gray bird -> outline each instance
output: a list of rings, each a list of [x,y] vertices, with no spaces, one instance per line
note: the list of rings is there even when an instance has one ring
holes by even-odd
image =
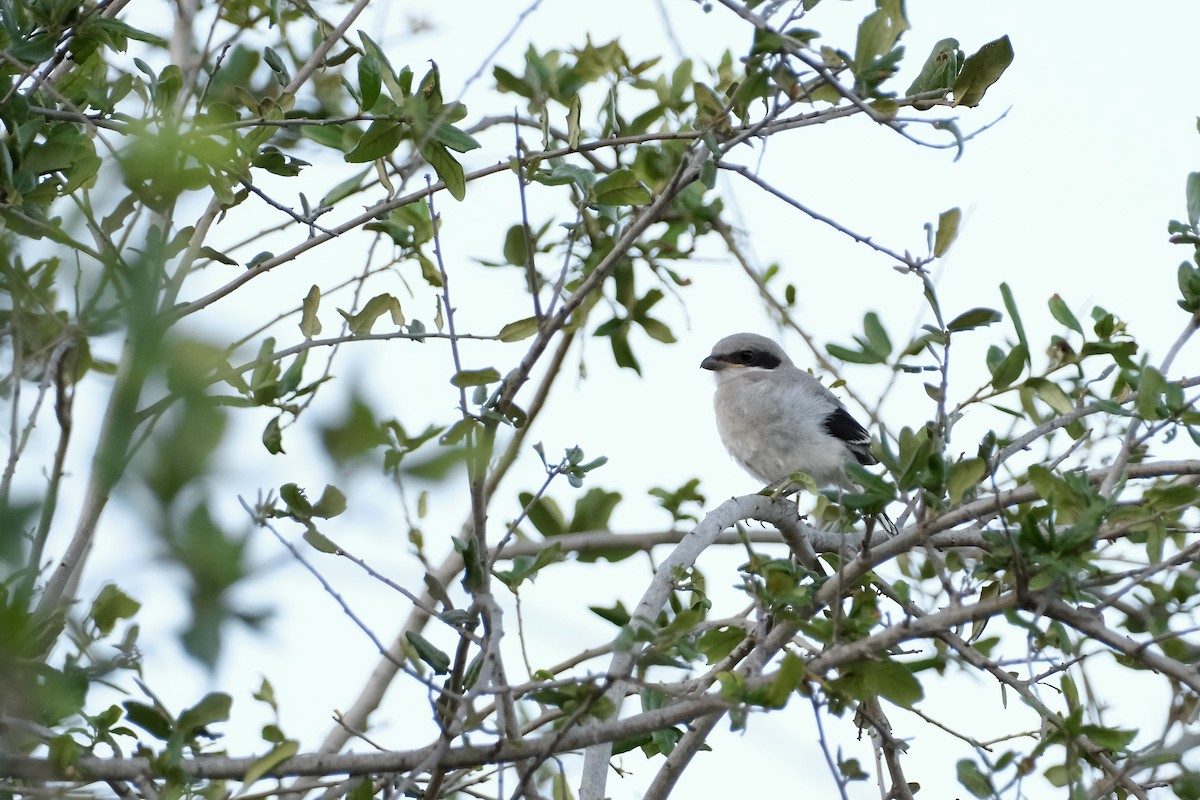
[[[714,405],[719,436],[730,454],[748,473],[770,485],[781,487],[791,473],[802,472],[811,476],[819,486],[853,487],[844,469],[851,460],[867,466],[878,462],[870,450],[871,439],[867,431],[846,410],[838,399],[812,375],[796,367],[775,341],[753,333],[737,333],[719,340],[700,367],[713,371],[717,382]]]

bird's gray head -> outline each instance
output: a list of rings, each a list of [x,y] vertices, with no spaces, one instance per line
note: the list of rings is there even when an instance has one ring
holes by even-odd
[[[713,371],[720,377],[727,370],[738,372],[745,369],[760,369],[771,370],[783,366],[792,366],[792,363],[779,345],[769,338],[754,333],[738,333],[726,337],[717,342],[710,355],[701,362],[701,367]]]

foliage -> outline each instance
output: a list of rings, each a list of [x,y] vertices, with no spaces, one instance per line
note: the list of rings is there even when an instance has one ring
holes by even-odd
[[[103,781],[123,796],[224,796],[230,783],[294,777],[297,792],[351,775],[335,794],[438,797],[462,791],[603,798],[610,756],[639,749],[659,771],[646,797],[664,797],[714,727],[805,701],[831,725],[841,718],[870,731],[884,766],[873,778],[893,797],[911,797],[903,737],[887,717],[941,692],[947,671],[985,675],[1040,717],[1041,735],[987,746],[967,731],[959,736],[972,753],[946,772],[974,797],[1015,796],[1031,773],[1074,796],[1141,795],[1163,781],[1182,797],[1200,797],[1200,779],[1182,759],[1200,688],[1192,637],[1198,460],[1160,460],[1149,447],[1161,438],[1200,441],[1200,414],[1175,358],[1200,323],[1200,172],[1187,177],[1185,220],[1170,222],[1171,240],[1193,251],[1178,270],[1180,338],[1163,359],[1152,362],[1117,315],[1097,305],[1083,320],[1056,294],[1041,314],[1062,326],[1047,342],[1031,339],[1009,286],[984,307],[944,309],[929,267],[952,248],[962,217],[955,207],[927,226],[924,256],[874,243],[780,192],[738,160],[754,148],[803,137],[803,129],[865,115],[886,135],[963,151],[970,138],[943,109],[978,106],[1015,57],[1006,35],[965,52],[953,38],[938,42],[905,93],[896,88],[908,22],[902,0],[878,0],[848,42],[825,39],[817,0],[786,20],[775,4],[723,0],[713,9],[744,27],[750,48],[707,65],[633,60],[618,41],[525,51],[521,64],[493,64],[489,80],[519,111],[488,117],[449,97],[439,67],[406,65],[355,24],[365,4],[337,7],[340,26],[306,3],[233,2],[180,12],[171,42],[145,30],[125,3],[1,2],[0,321],[11,366],[1,385],[14,419],[0,493],[0,762],[5,796]],[[830,343],[816,358],[835,375],[843,362],[928,377],[926,423],[879,429],[880,473],[854,472],[860,491],[817,499],[806,523],[790,501],[749,495],[707,510],[698,481],[647,490],[676,526],[664,535],[623,535],[612,528],[623,495],[590,484],[606,458],[569,446],[557,458],[530,438],[570,355],[598,336],[618,367],[640,372],[647,343],[676,343],[662,304],[704,278],[691,259],[713,247],[751,265],[717,190],[721,173],[779,196],[797,210],[868,246],[924,292],[927,323],[906,342],[868,312],[852,344]],[[139,650],[138,602],[112,578],[89,605],[76,595],[113,497],[135,498],[139,525],[154,534],[192,610],[182,643],[201,664],[216,664],[231,620],[260,627],[270,607],[247,607],[236,591],[265,567],[252,556],[252,539],[265,530],[322,585],[381,651],[375,678],[315,754],[283,730],[273,686],[265,678],[255,696],[275,720],[262,729],[263,755],[230,757],[215,740],[240,717],[229,692],[213,691],[174,711],[154,691],[168,680]],[[525,586],[569,558],[599,567],[669,544],[638,605],[590,609],[613,627],[611,639],[558,666],[534,664],[518,679],[505,616]],[[420,527],[429,495],[420,494],[406,543],[424,578],[410,586],[336,542],[326,523],[355,507],[352,488],[306,489],[303,462],[288,449],[317,438],[342,480],[376,468],[402,489],[421,479],[467,482],[464,526],[439,555]],[[355,390],[341,420],[329,420],[344,355],[386,341],[394,348],[445,345],[454,365],[420,384],[452,387],[457,411],[433,422],[381,418]],[[503,239],[482,263],[509,287],[486,334],[460,324],[467,269],[449,257],[455,215],[502,182],[511,188]],[[1106,724],[1087,677],[1101,653],[1114,655],[1118,672],[1153,670],[1176,698],[1155,734]],[[212,482],[227,447],[261,447],[298,475],[249,502],[241,525],[215,512]],[[433,739],[391,730],[382,753],[339,754],[395,682],[427,691]],[[322,575],[339,558],[403,596],[410,614],[388,645]],[[738,579],[752,608],[734,614],[712,603],[700,551],[739,547]],[[795,285],[747,265],[775,319],[794,330]],[[956,426],[974,410],[995,422],[974,453],[951,446]],[[835,756],[820,733],[838,790],[871,777],[856,759]],[[541,465],[542,485],[508,490],[502,483],[517,460]],[[970,391],[950,371],[951,354],[985,367],[986,382]],[[86,477],[66,470],[68,445],[94,447]],[[581,775],[552,768],[558,753],[587,752]],[[509,524],[493,513],[502,491],[522,509]],[[226,430],[253,421],[260,438],[231,444]],[[118,705],[93,700],[108,685],[130,694]],[[247,231],[243,221],[265,212],[283,221]],[[1045,667],[1026,679],[1007,668],[1015,660]],[[549,492],[564,482],[575,492],[568,508]],[[237,327],[221,311],[244,298]],[[529,197],[554,214],[531,219]],[[106,410],[82,414],[77,396]]]

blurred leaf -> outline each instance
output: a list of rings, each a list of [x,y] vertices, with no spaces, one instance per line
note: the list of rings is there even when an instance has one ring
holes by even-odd
[[[1073,410],[1074,405],[1071,399],[1059,385],[1049,380],[1038,378],[1030,378],[1025,384],[1033,389],[1036,395],[1052,409],[1056,414],[1066,414]]]
[[[274,454],[282,454],[285,452],[282,446],[281,416],[274,416],[267,424],[261,436],[262,443],[269,453]]]
[[[299,748],[299,740],[285,740],[274,747],[266,754],[255,760],[246,771],[241,782],[244,788],[249,786],[281,765],[296,754]]]
[[[514,342],[523,340],[537,333],[540,323],[537,317],[529,317],[524,319],[515,321],[507,324],[502,327],[498,334],[499,340],[503,342]]]
[[[1081,732],[1095,743],[1111,751],[1124,751],[1137,735],[1138,729],[1122,729],[1096,725],[1083,725]]]
[[[539,533],[546,537],[558,536],[568,532],[567,522],[558,505],[552,498],[544,497],[539,497],[535,500],[533,494],[526,492],[521,492],[518,497],[522,507],[528,509],[527,517]]]
[[[222,692],[213,692],[208,694],[197,703],[180,714],[177,723],[178,730],[188,739],[192,738],[199,730],[213,723],[228,721],[232,704],[231,696]]]
[[[864,699],[878,695],[902,707],[909,707],[923,697],[923,689],[908,667],[898,662],[888,659],[860,661],[843,668],[839,682],[844,682],[848,690],[857,698]]]
[[[885,363],[892,351],[893,345],[878,315],[874,312],[868,312],[864,317],[864,331],[870,351],[881,358]]]
[[[314,283],[302,302],[302,315],[299,327],[302,334],[306,339],[310,339],[320,334],[322,327],[320,322],[316,315],[318,310],[321,296],[319,287]]]
[[[108,583],[102,589],[93,602],[88,616],[93,622],[101,634],[106,635],[111,633],[117,621],[133,617],[142,606],[139,602],[130,597],[114,584]]]
[[[573,533],[602,530],[608,529],[611,515],[623,497],[619,492],[611,492],[598,488],[591,488],[576,501],[573,517],[567,531]]]
[[[1082,335],[1083,331],[1082,327],[1078,320],[1060,296],[1056,293],[1049,299],[1048,303],[1049,309],[1052,315],[1058,322]]]
[[[480,143],[467,133],[447,123],[443,123],[434,130],[434,139],[452,150],[462,153],[480,148]]]
[[[461,388],[476,386],[482,386],[498,381],[501,377],[497,369],[489,368],[470,370],[462,370],[451,377],[450,383],[455,386]]]
[[[849,363],[868,364],[873,364],[884,363],[877,354],[860,350],[853,350],[841,345],[831,343],[826,345],[826,350],[832,357]]]
[[[729,626],[721,628],[714,628],[701,635],[697,642],[697,647],[704,656],[708,665],[714,665],[732,652],[734,648],[746,638],[746,630],[736,626]]]
[[[358,191],[362,184],[363,179],[371,172],[371,167],[367,167],[336,185],[326,193],[320,202],[320,206],[325,207],[333,205]]]
[[[297,483],[285,483],[280,488],[280,497],[287,507],[289,512],[303,519],[311,517],[312,507],[303,490]]]
[[[353,315],[339,308],[338,313],[347,321],[350,333],[357,336],[370,334],[375,323],[379,317],[386,313],[390,314],[393,323],[398,327],[405,325],[405,319],[398,299],[387,293],[374,296],[366,303],[360,311]]]
[[[609,622],[619,627],[623,627],[631,622],[632,617],[621,601],[618,600],[611,608],[607,608],[595,606],[589,606],[589,610]]]
[[[1138,413],[1142,419],[1152,421],[1161,418],[1158,407],[1162,395],[1166,385],[1166,380],[1162,373],[1154,367],[1148,365],[1143,370],[1138,385],[1138,391],[1136,404]]]
[[[466,183],[464,170],[459,162],[451,156],[446,146],[436,141],[429,141],[420,146],[420,153],[433,168],[446,187],[450,194],[457,200],[461,201],[465,198],[466,190]]]
[[[303,539],[311,546],[319,552],[336,555],[340,553],[341,549],[334,542],[314,528],[309,527],[303,535]]]
[[[1009,286],[1005,281],[1000,284],[1000,290],[1005,307],[1013,324],[1019,343],[1024,347],[1024,351],[1028,364],[1029,345],[1023,325],[1023,323],[1016,306],[1015,299]]]
[[[290,81],[290,73],[286,66],[277,52],[272,47],[266,47],[263,51],[263,60],[275,75],[276,79],[280,86],[286,86]]]
[[[571,97],[568,107],[567,122],[567,146],[573,149],[578,148],[581,139],[582,131],[580,124],[581,105],[580,96],[576,94]]]
[[[389,156],[404,138],[406,128],[401,123],[389,120],[377,120],[372,122],[353,148],[343,156],[346,161],[352,163],[365,163]]]
[[[974,796],[978,798],[992,798],[995,794],[991,779],[979,771],[978,766],[971,759],[962,759],[957,762],[956,769],[958,781]]]
[[[415,650],[419,658],[431,667],[436,674],[444,674],[448,672],[452,661],[449,656],[439,649],[418,633],[406,630],[405,635],[408,642]]]
[[[338,516],[346,510],[347,504],[345,495],[336,487],[332,485],[326,485],[322,495],[312,509],[312,516],[326,519]]]
[[[1192,172],[1188,174],[1186,182],[1186,202],[1188,218],[1190,225],[1194,228],[1200,225],[1200,172]]]
[[[960,208],[956,207],[940,213],[935,239],[934,256],[940,258],[947,252],[957,237],[962,215]]]
[[[594,202],[599,205],[625,206],[630,205],[644,205],[650,203],[652,197],[650,192],[638,179],[631,169],[618,169],[600,180],[592,187]]]
[[[156,738],[165,741],[169,739],[175,722],[161,710],[156,707],[137,701],[130,700],[123,703],[127,720],[146,731]]]
[[[507,263],[518,266],[526,266],[529,250],[529,245],[526,233],[526,227],[522,224],[514,224],[509,229],[506,235],[503,250],[504,257]]]
[[[957,463],[952,466],[947,481],[947,487],[950,503],[957,504],[963,500],[969,490],[974,488],[978,483],[988,472],[987,463],[977,458],[970,458]]]
[[[947,329],[952,332],[964,331],[983,326],[989,325],[1002,319],[1002,315],[996,310],[985,308],[974,308],[959,315],[947,324]]]
[[[1002,390],[1008,387],[1019,378],[1024,369],[1027,358],[1027,352],[1023,344],[1018,344],[1003,359],[992,373],[992,384],[995,389]]]
[[[380,95],[382,78],[382,68],[379,60],[372,52],[367,52],[359,59],[357,67],[360,94],[363,111],[368,111],[374,106]]]

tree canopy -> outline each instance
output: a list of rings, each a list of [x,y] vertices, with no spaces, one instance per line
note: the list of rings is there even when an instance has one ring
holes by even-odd
[[[1081,297],[1021,297],[1001,274],[980,285],[967,306],[942,296],[939,271],[969,226],[955,196],[899,244],[825,207],[826,189],[783,182],[765,165],[795,157],[854,165],[848,131],[950,161],[969,156],[1007,112],[988,105],[1022,48],[1001,30],[980,42],[943,38],[926,53],[905,53],[911,21],[903,0],[673,3],[728,28],[724,50],[691,59],[677,43],[643,58],[619,39],[542,42],[501,58],[540,3],[505,15],[491,51],[465,38],[434,59],[405,44],[428,33],[417,16],[402,35],[379,3],[0,1],[0,308],[8,448],[0,489],[0,794],[27,795],[397,797],[668,797],[731,729],[765,749],[772,719],[803,727],[783,751],[823,767],[811,791],[834,796],[1054,796],[1200,798],[1192,729],[1200,687],[1194,602],[1200,427],[1191,339],[1200,325],[1200,171],[1181,176],[1180,210],[1160,228],[1180,255],[1173,296],[1156,296],[1168,345],[1150,353],[1102,286]],[[605,444],[619,433],[639,443],[647,463],[676,460],[661,431],[709,399],[646,367],[665,351],[695,367],[701,354],[679,339],[692,317],[779,332],[870,427],[880,468],[850,467],[857,491],[738,495],[695,478],[615,490]],[[861,289],[861,274],[761,261],[753,241],[770,228],[850,242],[923,307],[911,332],[879,310],[843,314],[844,328],[817,335],[801,315],[813,281]],[[272,613],[314,601],[339,610],[338,632],[306,625],[286,679],[338,687],[337,712],[253,673],[272,646]],[[242,663],[244,673],[182,697],[165,629],[201,671]],[[1113,712],[1104,686],[1153,687],[1137,716]],[[744,296],[705,297],[716,275],[739,275]],[[374,664],[345,663],[340,636],[369,644]],[[615,389],[614,374],[637,375],[653,398]],[[772,201],[770,214],[741,214],[744,193]],[[889,180],[852,178],[864,197]],[[779,775],[736,778],[781,787]],[[902,415],[888,399],[909,392]]]

